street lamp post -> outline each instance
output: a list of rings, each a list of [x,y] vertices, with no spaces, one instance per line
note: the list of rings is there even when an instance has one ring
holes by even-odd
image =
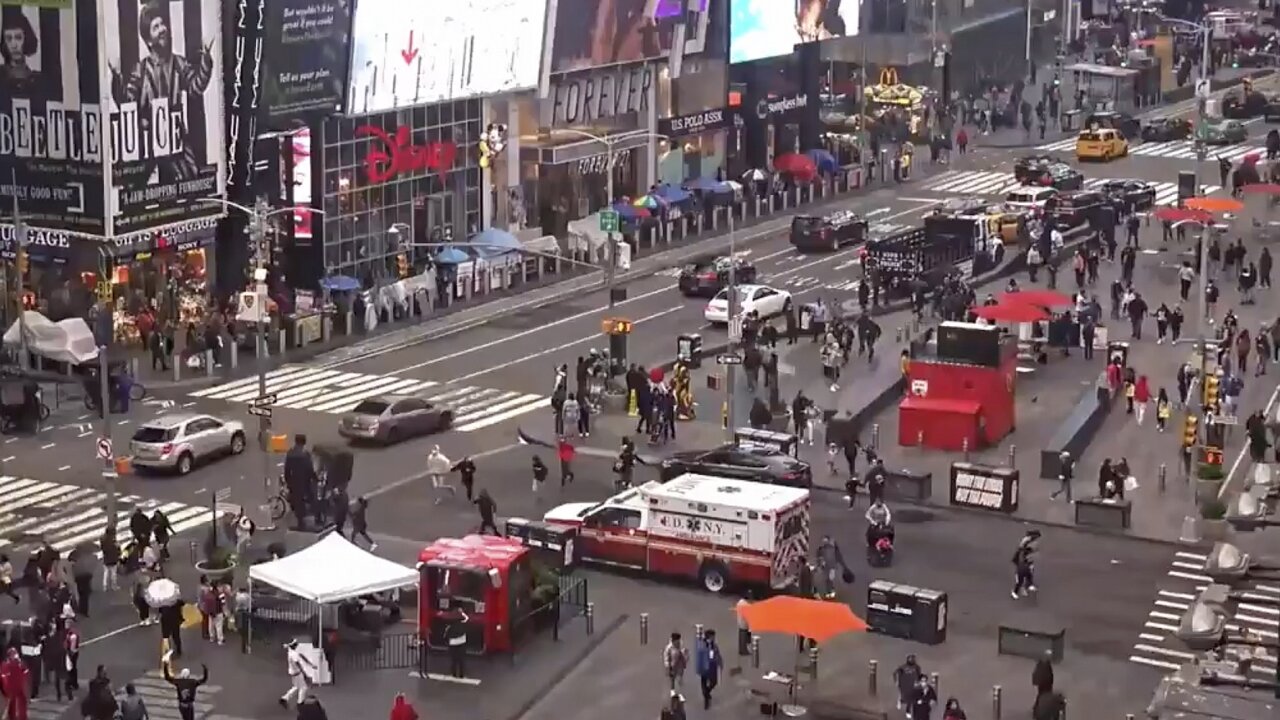
[[[268,369],[267,356],[267,314],[266,223],[272,216],[296,211],[293,206],[273,209],[269,208],[264,199],[259,198],[253,208],[220,198],[201,198],[202,202],[221,205],[225,208],[237,210],[248,217],[250,237],[257,251],[254,278],[258,310],[258,330],[256,334],[256,362],[258,373],[258,398],[251,404],[255,407],[269,408],[271,403],[266,402],[267,394],[266,374]],[[259,414],[259,443],[262,454],[262,468],[264,487],[264,501],[269,497],[271,472],[270,442],[271,420],[268,410]],[[263,529],[270,529],[271,518],[264,502],[263,511],[266,521],[260,524]],[[323,210],[311,209],[312,213],[324,216]]]
[[[608,207],[611,208],[615,200],[613,170],[615,155],[614,146],[620,142],[642,137],[647,138],[652,137],[669,140],[667,136],[647,130],[640,130],[620,133],[616,135],[603,136],[575,128],[564,128],[557,131],[581,137],[601,144],[605,147],[607,160],[606,165],[606,188]],[[611,310],[616,305],[613,291],[616,277],[617,250],[612,231],[606,232],[607,244],[606,263],[604,282],[609,294],[608,306]]]

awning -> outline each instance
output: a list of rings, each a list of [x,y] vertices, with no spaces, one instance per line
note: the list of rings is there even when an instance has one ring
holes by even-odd
[[[331,533],[319,542],[298,552],[275,561],[253,565],[250,569],[250,577],[253,581],[267,584],[294,595],[318,603],[329,603],[417,584],[419,576],[418,571],[379,557],[356,546],[337,533]]]

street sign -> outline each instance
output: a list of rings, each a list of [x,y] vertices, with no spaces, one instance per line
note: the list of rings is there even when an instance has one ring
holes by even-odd
[[[270,393],[257,397],[251,403],[256,406],[268,406],[277,403],[277,393]]]
[[[600,212],[599,228],[603,232],[610,233],[619,231],[619,216],[617,212],[611,209],[605,209]]]
[[[716,360],[717,364],[722,365],[735,365],[742,364],[744,358],[735,354],[726,353],[717,355]]]
[[[98,458],[104,460],[110,460],[113,456],[112,441],[108,438],[98,438],[96,445]]]
[[[1207,78],[1205,78],[1196,80],[1195,93],[1198,98],[1205,99],[1209,98],[1211,94],[1211,81]]]
[[[741,316],[735,316],[728,321],[728,332],[729,340],[734,343],[742,342],[742,332],[743,320]]]
[[[249,414],[264,418],[271,418],[273,414],[273,411],[271,407],[253,405],[249,405],[248,410]]]

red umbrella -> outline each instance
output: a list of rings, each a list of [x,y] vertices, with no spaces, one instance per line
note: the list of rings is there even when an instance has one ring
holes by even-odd
[[[1047,310],[1032,304],[1007,303],[977,307],[973,311],[977,317],[998,322],[1032,322],[1046,320],[1050,317]]]
[[[659,383],[663,382],[665,374],[663,370],[659,368],[654,368],[650,370],[649,377],[650,381],[654,383]]]
[[[1280,184],[1270,183],[1249,184],[1241,188],[1241,192],[1249,194],[1280,195]]]
[[[1261,153],[1255,152],[1244,155],[1240,160],[1241,167],[1245,166],[1256,165],[1256,163],[1260,161],[1262,157]]]
[[[1041,289],[1028,289],[1015,292],[1003,292],[996,298],[1000,303],[1009,304],[1022,304],[1042,307],[1046,308],[1072,305],[1074,302],[1070,296],[1053,290]]]
[[[790,173],[794,175],[805,176],[811,176],[816,174],[816,165],[811,157],[797,153],[791,153],[778,156],[774,160],[774,167],[780,172]]]
[[[1176,223],[1190,221],[1204,224],[1212,221],[1212,214],[1203,210],[1170,206],[1164,206],[1157,209],[1153,214],[1157,219],[1163,222]]]

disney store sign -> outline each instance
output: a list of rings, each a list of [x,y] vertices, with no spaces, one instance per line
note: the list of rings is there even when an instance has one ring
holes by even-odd
[[[658,134],[670,137],[676,137],[692,135],[719,130],[731,126],[733,122],[732,110],[719,108],[680,116],[659,119],[658,126]]]

